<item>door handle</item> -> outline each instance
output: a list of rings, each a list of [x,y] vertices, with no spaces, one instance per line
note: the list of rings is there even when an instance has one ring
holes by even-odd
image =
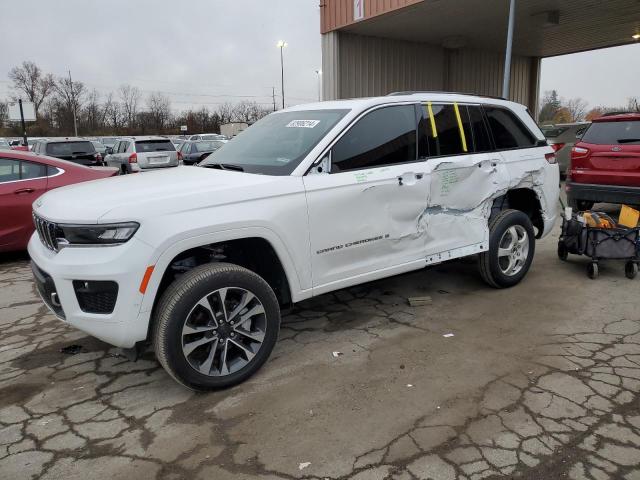
[[[32,188],[24,188],[16,190],[12,193],[17,194],[24,194],[33,193],[35,190]]]
[[[406,181],[407,183],[405,184],[410,185],[414,185],[416,180],[421,180],[425,174],[421,173],[414,173],[410,172],[412,173],[406,173],[401,176],[397,176],[399,186],[404,186]]]

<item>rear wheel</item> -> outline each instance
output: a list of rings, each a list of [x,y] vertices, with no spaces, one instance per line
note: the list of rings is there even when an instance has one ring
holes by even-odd
[[[528,272],[535,252],[535,236],[532,224],[528,216],[521,211],[513,210],[504,210],[491,220],[490,226],[489,251],[480,254],[480,272],[484,281],[495,288],[505,288],[513,286],[520,282]]]
[[[599,268],[597,263],[593,262],[588,264],[587,269],[587,274],[590,279],[596,279],[599,275]]]
[[[627,261],[625,265],[625,274],[627,278],[632,279],[636,278],[636,277],[638,273],[638,264],[634,262],[631,261]]]
[[[568,259],[568,253],[569,253],[566,245],[564,242],[560,241],[558,244],[557,253],[560,260],[565,261]]]
[[[158,306],[155,320],[154,343],[157,358],[170,375],[180,383],[195,390],[207,390],[232,386],[245,380],[255,373],[267,360],[276,343],[280,324],[280,310],[275,294],[267,283],[260,277],[247,269],[232,264],[218,263],[200,266],[181,276],[165,291]]]

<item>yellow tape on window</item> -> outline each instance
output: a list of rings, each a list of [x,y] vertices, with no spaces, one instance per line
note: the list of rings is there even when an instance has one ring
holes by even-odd
[[[457,103],[454,103],[455,114],[456,114],[462,144],[463,150],[464,152],[468,152],[466,137],[464,130],[462,121],[458,105]]]
[[[437,135],[437,130],[431,102],[428,102],[427,105],[428,112],[430,120],[430,122],[432,130],[432,134],[434,138],[437,138],[438,134]]]

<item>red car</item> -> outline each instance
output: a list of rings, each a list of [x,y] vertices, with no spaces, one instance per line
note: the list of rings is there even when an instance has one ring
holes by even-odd
[[[104,167],[100,168],[87,167],[67,161],[14,150],[0,150],[0,252],[24,250],[34,229],[32,217],[32,204],[40,196],[47,191],[58,187],[118,175],[118,169]]]
[[[567,177],[566,188],[569,205],[578,210],[589,210],[596,202],[640,204],[640,112],[605,116],[595,119],[572,150],[570,166]]]

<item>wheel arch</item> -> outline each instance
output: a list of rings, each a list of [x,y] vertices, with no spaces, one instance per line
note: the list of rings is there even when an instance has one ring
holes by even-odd
[[[542,203],[536,191],[531,188],[524,187],[511,189],[501,196],[495,199],[493,203],[489,223],[498,214],[503,211],[509,209],[517,210],[521,211],[527,215],[536,229],[536,238],[541,238],[545,229],[545,225],[542,207]]]
[[[283,243],[275,233],[263,228],[246,228],[235,230],[231,230],[209,235],[203,235],[185,239],[172,243],[162,251],[153,263],[153,271],[142,300],[141,312],[151,312],[166,287],[169,273],[175,263],[196,256],[196,262],[187,262],[182,266],[187,271],[189,266],[194,267],[208,262],[225,261],[243,266],[263,276],[267,259],[275,262],[278,279],[283,282],[279,299],[289,303],[298,301],[310,296],[311,288],[304,290],[294,263]],[[238,257],[237,252],[239,248],[249,249],[253,247],[252,256],[265,255],[259,260],[260,268],[250,268],[247,262]],[[235,249],[233,259],[217,256],[220,249],[231,246]],[[274,278],[264,278],[273,287]]]

